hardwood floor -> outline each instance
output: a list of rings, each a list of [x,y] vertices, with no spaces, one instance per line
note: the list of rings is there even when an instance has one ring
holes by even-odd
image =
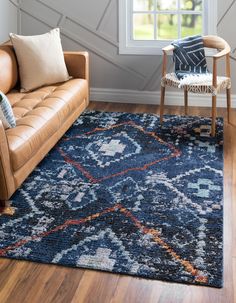
[[[17,261],[0,258],[0,303],[72,303],[173,303],[232,303],[236,302],[236,190],[236,109],[232,113],[232,125],[225,124],[224,139],[224,220],[224,287],[220,289],[155,281],[89,270],[70,268],[59,266],[40,264],[22,261]],[[158,113],[159,109],[155,106],[102,103],[91,102],[90,107],[92,109],[110,111],[143,112]],[[210,116],[210,109],[204,108],[193,108],[189,107],[189,115],[195,115]],[[165,114],[183,114],[185,108],[181,107],[166,107]],[[218,115],[226,117],[226,110],[219,108]]]

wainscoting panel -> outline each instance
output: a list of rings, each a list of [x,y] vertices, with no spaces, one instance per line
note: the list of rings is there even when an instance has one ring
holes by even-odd
[[[160,91],[161,68],[162,60],[160,56],[126,55],[119,55],[118,22],[118,0],[100,0],[98,1],[90,0],[8,0],[18,8],[18,18],[20,21],[18,25],[18,32],[27,35],[39,34],[57,26],[61,28],[63,46],[65,50],[89,50],[91,57],[91,79],[92,95],[94,99],[99,100],[100,92],[115,91],[119,91],[124,90],[123,96],[131,95],[125,90],[132,91],[136,91],[138,95],[154,93]],[[236,13],[236,0],[218,0],[218,34],[227,40],[232,45],[231,64],[232,62],[233,93],[236,93],[236,85],[234,85],[236,78],[236,41],[234,33],[234,17]],[[225,67],[223,61],[220,65],[219,73],[223,74]],[[148,98],[142,102],[147,104]]]

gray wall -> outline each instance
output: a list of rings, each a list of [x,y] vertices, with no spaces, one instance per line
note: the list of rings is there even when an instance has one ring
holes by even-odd
[[[27,35],[43,33],[47,31],[51,28],[59,26],[61,28],[63,45],[64,49],[69,50],[86,50],[90,51],[91,57],[91,87],[96,88],[107,89],[147,91],[156,91],[160,89],[161,58],[158,56],[147,56],[119,55],[118,42],[118,0],[19,0],[21,20],[19,31],[23,34]],[[227,40],[232,45],[232,76],[235,83],[236,77],[236,45],[235,30],[236,0],[218,0],[218,34]],[[234,93],[236,93],[236,84],[233,88]],[[225,65],[221,63],[221,71]]]
[[[7,41],[9,38],[9,32],[17,32],[17,10],[15,6],[8,0],[1,0],[0,5],[0,43]]]

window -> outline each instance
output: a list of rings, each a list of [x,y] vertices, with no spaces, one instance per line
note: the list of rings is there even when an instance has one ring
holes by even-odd
[[[205,35],[210,34],[216,34],[216,23],[217,19],[216,0],[120,0],[120,5],[119,10],[120,16],[119,20],[120,24],[120,53],[127,54],[161,54],[161,48],[165,46],[173,40],[199,34]]]

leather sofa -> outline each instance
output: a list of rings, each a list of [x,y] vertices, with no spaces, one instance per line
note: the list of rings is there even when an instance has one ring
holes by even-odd
[[[12,45],[8,44],[0,45],[0,90],[7,95],[13,109],[13,112],[16,118],[16,127],[5,130],[0,119],[0,202],[3,207],[6,201],[11,197],[16,190],[62,136],[84,110],[88,106],[89,100],[89,58],[87,52],[65,52],[64,56],[68,72],[72,79],[66,82],[42,87],[31,92],[23,93],[19,93],[19,82],[17,61]]]

